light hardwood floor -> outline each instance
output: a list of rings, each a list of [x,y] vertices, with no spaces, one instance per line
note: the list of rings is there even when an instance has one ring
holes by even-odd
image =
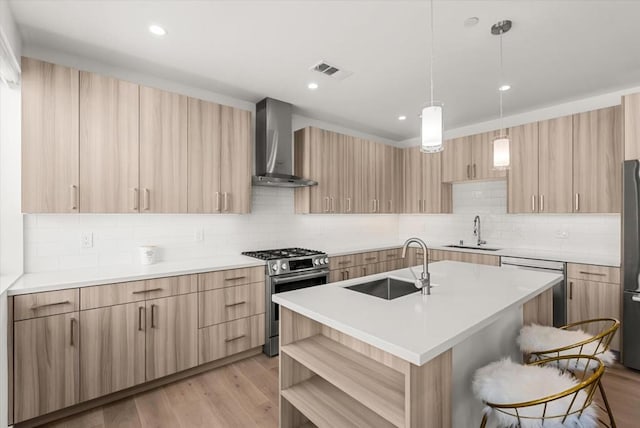
[[[46,426],[55,428],[164,427],[178,428],[207,427],[276,428],[278,415],[278,358],[267,358],[263,354],[196,376],[58,421]],[[636,398],[640,395],[640,372],[633,371],[618,365],[606,372],[604,380],[606,391],[614,412],[618,428],[635,428],[640,417],[640,407]]]

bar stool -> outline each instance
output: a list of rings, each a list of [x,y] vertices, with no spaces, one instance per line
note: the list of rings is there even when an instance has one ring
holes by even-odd
[[[605,365],[611,365],[615,360],[615,355],[608,349],[614,335],[619,328],[620,322],[614,318],[599,318],[572,323],[559,328],[536,325],[532,325],[523,327],[518,338],[521,351],[528,355],[528,362],[534,362],[554,357],[573,354],[592,356],[602,360]],[[602,397],[605,408],[600,407],[608,416],[611,428],[616,428],[615,420],[602,383],[598,382],[598,387]],[[585,334],[584,330],[599,331],[596,335]]]
[[[525,428],[568,427],[595,428],[598,424],[597,412],[592,403],[593,396],[604,372],[604,363],[596,357],[583,355],[566,355],[540,360],[527,365],[517,364],[508,359],[492,363],[476,371],[473,383],[473,389],[476,396],[484,402],[486,406],[483,412],[480,428],[485,428],[491,415],[495,416],[499,427],[510,428]],[[573,371],[575,366],[584,367],[577,376]]]

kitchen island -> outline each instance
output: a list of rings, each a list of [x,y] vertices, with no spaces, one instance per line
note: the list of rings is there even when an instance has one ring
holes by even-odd
[[[550,294],[553,286],[563,279],[560,275],[446,261],[430,264],[432,291],[428,297],[417,292],[389,300],[351,290],[346,287],[388,277],[413,282],[413,274],[407,269],[274,295],[272,300],[280,305],[280,427],[287,428],[306,426],[401,427],[442,428],[475,426],[480,422],[482,405],[471,394],[471,378],[475,369],[504,356],[520,358],[515,339],[523,321],[523,307],[540,305],[539,299]],[[421,268],[415,267],[414,272],[419,275]]]

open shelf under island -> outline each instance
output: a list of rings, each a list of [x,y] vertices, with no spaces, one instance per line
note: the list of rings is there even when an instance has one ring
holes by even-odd
[[[354,291],[345,287],[389,277],[413,282],[412,273],[407,269],[274,295],[272,300],[280,305],[280,428],[311,427],[383,427],[446,428],[478,425],[483,405],[472,396],[470,379],[477,368],[502,357],[521,358],[515,340],[523,322],[551,323],[552,286],[563,280],[561,275],[447,261],[430,264],[432,292],[429,296],[414,293],[388,300]],[[413,270],[419,275],[420,267]]]

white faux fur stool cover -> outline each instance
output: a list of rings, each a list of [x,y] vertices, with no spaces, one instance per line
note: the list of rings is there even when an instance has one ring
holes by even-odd
[[[515,363],[508,358],[490,364],[476,371],[473,383],[473,389],[475,396],[483,401],[498,404],[511,404],[539,399],[568,390],[577,384],[574,378],[568,374],[563,374],[557,369],[552,367],[523,365]],[[493,413],[500,427],[543,428],[557,428],[561,427],[582,428],[588,428],[597,427],[596,411],[591,406],[585,409],[581,416],[577,414],[569,416],[562,425],[562,418],[544,420],[544,425],[542,419],[522,419],[519,426],[517,418],[492,409],[488,405],[483,411]],[[573,394],[548,403],[546,415],[561,415],[565,414],[573,398]],[[519,408],[520,416],[541,417],[543,412],[543,405]],[[587,393],[579,390],[578,396],[572,406],[571,411],[578,410],[584,404]],[[511,408],[510,413],[516,413]]]
[[[540,352],[564,347],[593,338],[593,336],[588,334],[581,330],[566,330],[553,327],[532,324],[521,329],[518,339],[518,343],[522,352],[528,353],[535,352]],[[598,341],[594,341],[583,346],[582,351],[578,347],[557,353],[553,353],[550,357],[555,356],[573,355],[577,354],[597,356],[605,365],[611,365],[615,360],[613,353],[608,350],[604,351],[604,345],[598,343]]]

